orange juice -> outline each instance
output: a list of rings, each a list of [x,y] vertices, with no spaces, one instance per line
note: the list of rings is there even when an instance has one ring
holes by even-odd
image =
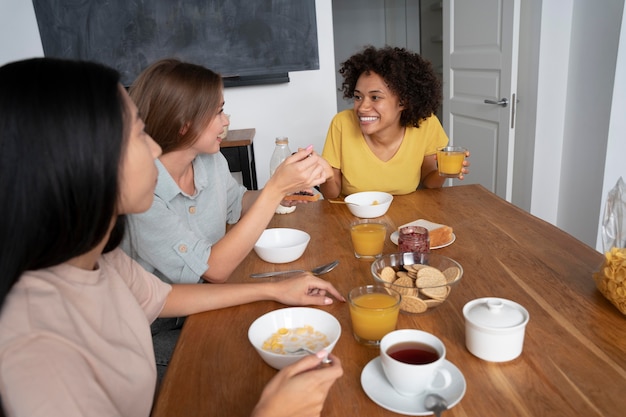
[[[449,177],[458,177],[461,172],[463,166],[463,162],[465,158],[466,149],[458,147],[446,147],[444,148],[438,149],[437,154],[438,171],[440,176]]]
[[[357,222],[351,226],[351,236],[356,256],[360,258],[372,258],[382,254],[386,233],[386,228],[383,223],[367,222]]]
[[[394,291],[391,295],[385,292],[384,286],[381,292],[367,292],[359,294],[352,298],[353,293],[356,289],[350,293],[350,311],[353,329],[354,334],[359,341],[366,343],[378,343],[382,337],[395,329],[399,311],[400,295]],[[359,287],[362,289],[367,287]]]

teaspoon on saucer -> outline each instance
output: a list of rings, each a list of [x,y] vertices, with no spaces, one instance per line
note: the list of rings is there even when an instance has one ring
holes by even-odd
[[[425,397],[424,401],[424,405],[427,410],[433,411],[436,417],[440,417],[442,412],[448,409],[447,401],[439,395],[434,393],[430,393]]]

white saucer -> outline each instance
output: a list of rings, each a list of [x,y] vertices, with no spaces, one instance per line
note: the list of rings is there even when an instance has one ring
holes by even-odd
[[[456,237],[454,233],[452,233],[452,237],[450,241],[444,244],[437,246],[432,247],[429,249],[438,249],[446,247],[452,244],[456,239]],[[398,243],[398,239],[399,235],[397,230],[390,235],[390,239],[393,243],[397,245]]]
[[[382,368],[380,357],[377,357],[368,363],[364,368],[361,375],[361,384],[363,389],[370,399],[380,406],[390,411],[406,415],[415,416],[422,416],[434,414],[424,408],[424,400],[426,393],[411,397],[402,395],[395,391],[386,378]],[[438,394],[445,398],[448,404],[448,408],[451,408],[460,402],[464,395],[466,390],[466,382],[464,377],[458,368],[446,359],[443,366],[451,373],[452,379],[451,385],[445,389],[434,391]],[[442,383],[436,379],[435,385]]]

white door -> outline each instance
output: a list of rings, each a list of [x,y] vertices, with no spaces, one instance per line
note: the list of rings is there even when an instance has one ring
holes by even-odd
[[[470,172],[460,184],[478,183],[511,202],[515,121],[518,41],[520,7],[519,0],[443,0],[443,55],[444,87],[443,124],[452,144],[466,147],[471,151]]]

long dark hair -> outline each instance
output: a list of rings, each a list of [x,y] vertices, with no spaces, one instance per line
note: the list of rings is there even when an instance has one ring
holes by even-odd
[[[0,216],[0,306],[13,285],[24,271],[45,268],[65,262],[92,249],[103,240],[116,213],[118,198],[118,175],[126,135],[125,122],[127,110],[119,85],[119,73],[100,64],[44,58],[38,58],[8,64],[0,68]],[[117,246],[123,233],[123,217],[116,226],[105,251]]]

